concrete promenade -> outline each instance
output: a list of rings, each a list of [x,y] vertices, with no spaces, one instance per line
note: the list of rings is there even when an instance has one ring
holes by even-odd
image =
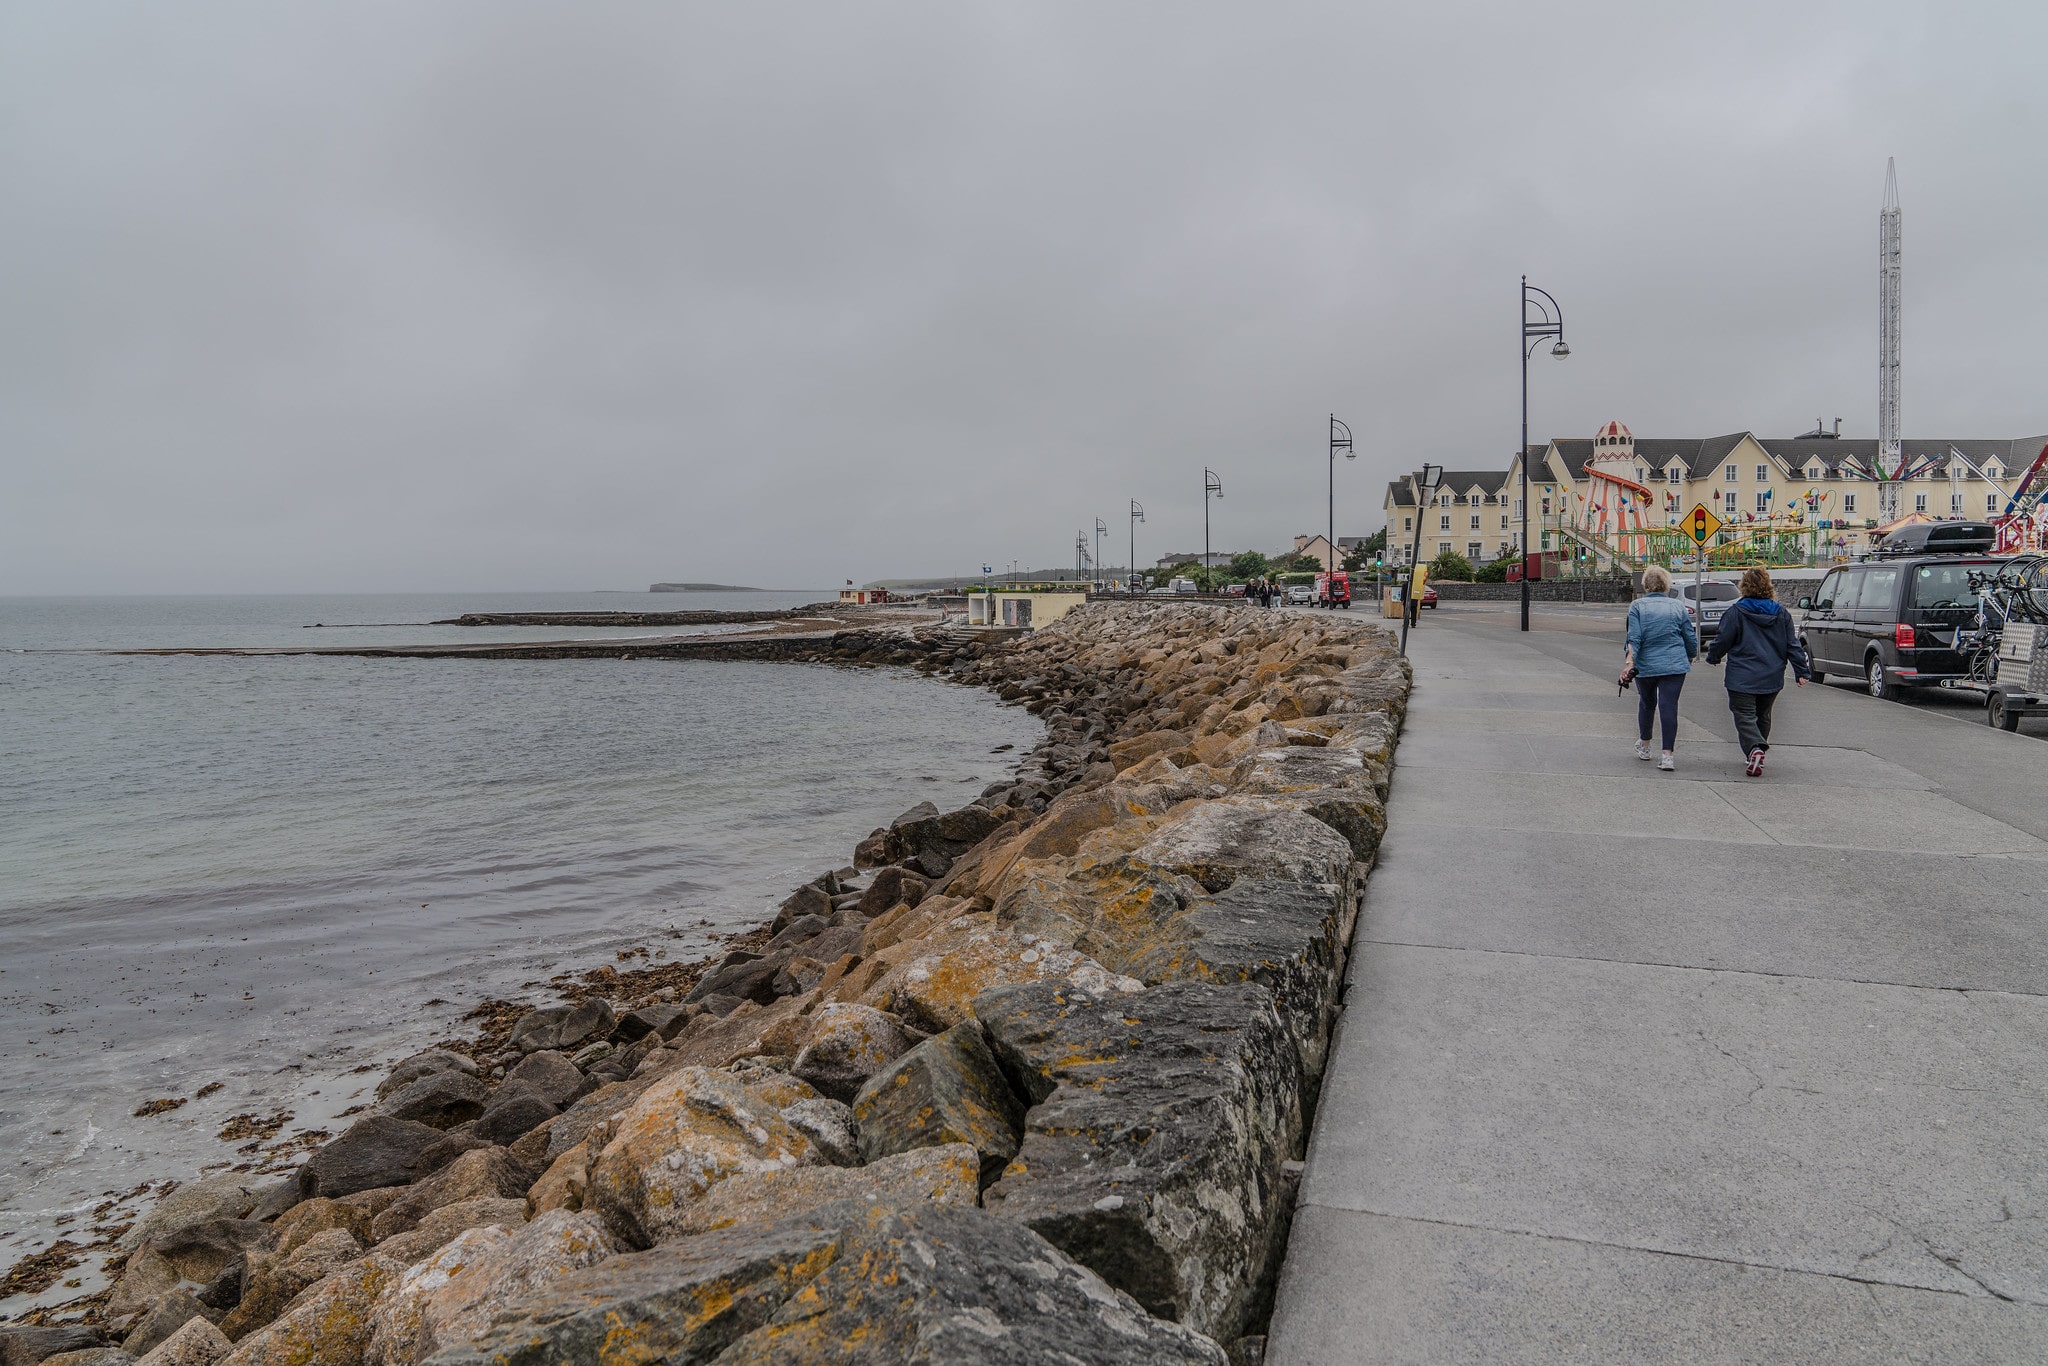
[[[1744,777],[1718,669],[1697,666],[1685,690],[1676,774],[1633,758],[1634,696],[1615,696],[1622,608],[1602,613],[1538,613],[1539,631],[1520,637],[1507,613],[1432,616],[1410,642],[1418,680],[1393,787],[1389,830],[1358,929],[1344,1014],[1324,1087],[1265,1359],[1276,1366],[1360,1362],[2048,1362],[2048,746],[1947,717],[1824,687],[1784,694],[1766,778]]]

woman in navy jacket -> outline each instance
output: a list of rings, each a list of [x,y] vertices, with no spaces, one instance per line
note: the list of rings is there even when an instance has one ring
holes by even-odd
[[[1746,570],[1740,582],[1741,599],[1720,619],[1717,635],[1706,657],[1710,665],[1726,660],[1724,682],[1750,777],[1762,776],[1772,725],[1772,712],[1777,695],[1784,689],[1784,671],[1789,662],[1797,685],[1803,687],[1811,676],[1810,662],[1787,613],[1775,599],[1771,576],[1761,567]]]

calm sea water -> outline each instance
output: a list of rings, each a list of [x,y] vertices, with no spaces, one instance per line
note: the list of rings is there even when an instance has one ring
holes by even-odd
[[[294,1112],[278,1138],[333,1122],[377,1077],[349,1069],[391,1059],[455,1030],[460,1013],[485,996],[545,994],[520,985],[642,944],[681,958],[708,951],[712,932],[751,927],[797,882],[846,860],[859,836],[921,799],[951,805],[970,799],[1041,733],[1035,719],[984,694],[902,673],[766,664],[647,660],[378,660],[308,657],[121,656],[101,648],[587,637],[595,632],[382,625],[305,631],[307,622],[418,623],[468,610],[641,610],[798,605],[825,593],[0,600],[0,1031],[0,1254],[11,1262],[114,1191],[241,1160],[216,1134],[233,1115]],[[169,1114],[132,1116],[145,1099],[193,1097]]]

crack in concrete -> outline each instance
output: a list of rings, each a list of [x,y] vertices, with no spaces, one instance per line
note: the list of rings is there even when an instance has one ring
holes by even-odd
[[[1998,1289],[1963,1265],[1961,1254],[1946,1252],[1937,1248],[1933,1241],[1909,1225],[1892,1216],[1866,1206],[1858,1206],[1868,1213],[1888,1223],[1911,1238],[1928,1257],[1975,1284],[1988,1295],[2003,1302],[2016,1304],[2025,1302]]]
[[[1753,1084],[1751,1090],[1740,1101],[1723,1111],[1723,1119],[1728,1118],[1735,1110],[1748,1106],[1761,1091],[1767,1088],[1767,1084],[1757,1071],[1736,1055],[1708,1036],[1703,1029],[1694,1029],[1698,1038],[1747,1073]]]

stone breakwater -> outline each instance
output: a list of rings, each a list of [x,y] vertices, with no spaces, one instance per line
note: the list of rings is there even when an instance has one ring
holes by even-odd
[[[801,886],[745,945],[660,986],[604,969],[564,1004],[513,1014],[467,1047],[439,1046],[404,1060],[378,1085],[376,1106],[274,1187],[218,1177],[176,1190],[127,1234],[128,1261],[95,1325],[4,1330],[0,1359],[18,1361],[279,1364],[978,1362],[1221,1363],[1256,1359],[1363,882],[1375,854],[1410,675],[1383,631],[1367,623],[1227,607],[1094,604],[1025,639],[995,645],[936,631],[816,641],[806,657],[915,666],[999,691],[1045,718],[1047,738],[1015,775],[956,812],[917,807],[860,843],[852,861]]]

